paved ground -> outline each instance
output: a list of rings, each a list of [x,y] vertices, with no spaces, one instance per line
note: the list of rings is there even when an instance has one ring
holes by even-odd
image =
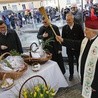
[[[59,90],[54,98],[83,98],[81,94],[81,87],[80,83],[79,83],[75,85],[67,88],[63,88],[59,89]]]

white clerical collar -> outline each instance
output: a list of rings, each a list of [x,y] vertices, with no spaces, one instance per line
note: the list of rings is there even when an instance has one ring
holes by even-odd
[[[74,25],[74,22],[70,27],[71,31]]]
[[[7,30],[5,33],[3,33],[1,34],[6,36],[7,34]]]
[[[6,31],[4,35],[7,35],[7,31]]]

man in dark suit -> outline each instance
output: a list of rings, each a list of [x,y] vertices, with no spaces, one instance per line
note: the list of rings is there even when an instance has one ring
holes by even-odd
[[[40,27],[37,37],[38,39],[42,39],[43,41],[47,41],[48,39],[52,37],[53,39],[53,41],[49,43],[50,47],[44,47],[49,50],[50,53],[52,53],[52,60],[57,62],[63,74],[65,73],[64,62],[63,63],[62,52],[62,48],[61,44],[57,41],[53,32],[53,31],[50,26],[48,20],[43,17],[43,23],[44,25]],[[60,34],[58,27],[55,25],[53,25],[51,24],[53,28],[57,35],[61,35]]]
[[[84,35],[82,27],[78,24],[77,25],[74,21],[74,15],[73,17],[72,13],[68,13],[67,15],[66,13],[66,21],[67,23],[64,27],[63,25],[62,32],[62,37],[58,36],[56,38],[61,41],[63,46],[66,46],[66,50],[68,51],[66,51],[68,56],[69,70],[69,75],[70,73],[69,80],[70,82],[73,78],[74,70],[74,56],[76,58],[77,68],[78,70],[78,61],[80,49],[81,42],[84,37]]]
[[[7,27],[5,23],[3,22],[5,21],[0,20],[0,55],[6,52],[8,52],[12,50],[16,50],[17,52],[22,53],[23,52],[21,43],[17,34],[15,30],[9,29],[7,31]]]

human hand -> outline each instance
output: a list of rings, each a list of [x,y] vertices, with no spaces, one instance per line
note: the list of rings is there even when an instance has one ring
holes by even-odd
[[[63,52],[59,50],[58,53],[59,54]]]
[[[92,88],[92,91],[95,92],[96,92],[96,90]]]
[[[8,48],[7,46],[3,45],[1,45],[1,50],[4,50]]]
[[[48,37],[48,33],[45,32],[43,35],[44,38]]]
[[[63,38],[60,36],[56,35],[56,40],[59,42],[63,42]]]

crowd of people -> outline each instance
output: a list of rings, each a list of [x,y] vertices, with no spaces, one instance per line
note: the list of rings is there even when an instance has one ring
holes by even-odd
[[[19,28],[24,27],[22,26],[30,23],[38,24],[42,22],[42,16],[39,11],[37,7],[36,10],[35,8],[32,12],[32,10],[27,10],[29,9],[22,10],[15,12],[11,11],[9,14],[3,13],[1,13],[2,19],[5,23],[6,24],[8,29],[13,28],[11,29],[16,29],[18,27]],[[59,13],[57,8],[49,7],[50,8],[46,8],[46,11],[52,22],[54,19],[56,20],[59,20],[60,18],[60,13]]]
[[[38,20],[37,18],[39,17],[35,16],[38,22],[42,21],[43,25],[40,28],[37,35],[37,38],[43,40],[44,42],[48,40],[49,38],[53,38],[53,39],[52,43],[50,40],[49,46],[43,47],[48,50],[48,52],[52,53],[52,60],[58,63],[58,65],[60,68],[64,76],[65,73],[66,75],[66,70],[64,66],[64,63],[62,55],[62,46],[65,46],[68,58],[69,72],[69,81],[72,81],[74,77],[74,59],[76,59],[77,68],[77,72],[78,72],[81,79],[82,93],[83,97],[86,98],[97,98],[98,94],[98,76],[97,78],[98,70],[98,44],[97,46],[98,40],[98,17],[93,13],[95,12],[91,10],[91,15],[87,16],[85,19],[85,21],[83,25],[82,17],[82,13],[78,8],[76,4],[73,4],[70,9],[66,8],[66,13],[64,12],[63,14],[63,8],[62,11],[62,17],[66,22],[66,26],[65,24],[62,28],[62,33],[60,36],[60,32],[58,26],[51,24],[47,18],[45,17],[39,16],[41,15],[38,11],[36,14],[37,15],[40,17]],[[0,21],[0,55],[4,53],[4,52],[8,52],[13,49],[20,53],[24,53],[23,52],[20,40],[19,39],[15,30],[15,25],[14,20],[15,18],[12,13],[10,16],[2,17],[5,19],[1,20]],[[52,10],[47,10],[48,15],[51,21],[53,20],[53,16],[56,13],[55,10],[58,12],[58,9],[51,9]],[[18,13],[18,17],[20,20],[20,27],[22,27],[22,17],[20,13]],[[10,21],[13,28],[13,30],[11,29],[9,25],[9,21]],[[53,15],[52,16],[52,11],[53,13]],[[50,12],[50,16],[49,14]]]
[[[5,22],[8,28],[11,28],[16,29],[17,27],[21,28],[24,24],[27,24],[31,22],[32,23],[39,24],[37,23],[42,23],[42,16],[37,8],[33,9],[35,10],[27,10],[29,9],[22,10],[15,12],[11,11],[14,13],[6,14],[6,12],[3,16],[2,14],[2,18]],[[67,7],[66,5],[66,7],[61,9],[61,11],[57,8],[59,7],[54,8],[49,6],[50,7],[46,7],[46,11],[51,21],[54,21],[62,19],[65,21],[66,19],[66,14],[70,12],[72,12],[74,16],[75,20],[74,18],[75,22],[76,22],[82,25],[83,28],[83,24],[82,23],[84,19],[83,18],[84,16],[88,16],[87,13],[89,12],[90,15],[90,8],[91,8],[90,6],[88,11],[87,8],[89,6],[85,5],[86,6],[83,12],[82,13],[81,9],[78,8],[76,4],[72,4],[71,7]],[[97,13],[97,8],[96,11]]]
[[[5,23],[6,24],[8,29],[12,29],[10,28],[15,29],[18,27],[20,28],[24,26],[23,25],[28,23],[30,20],[31,18],[32,20],[31,12],[27,10],[25,11],[23,12],[25,13],[17,12],[18,13],[11,12],[8,14],[4,13],[6,14],[2,15],[2,19]]]

